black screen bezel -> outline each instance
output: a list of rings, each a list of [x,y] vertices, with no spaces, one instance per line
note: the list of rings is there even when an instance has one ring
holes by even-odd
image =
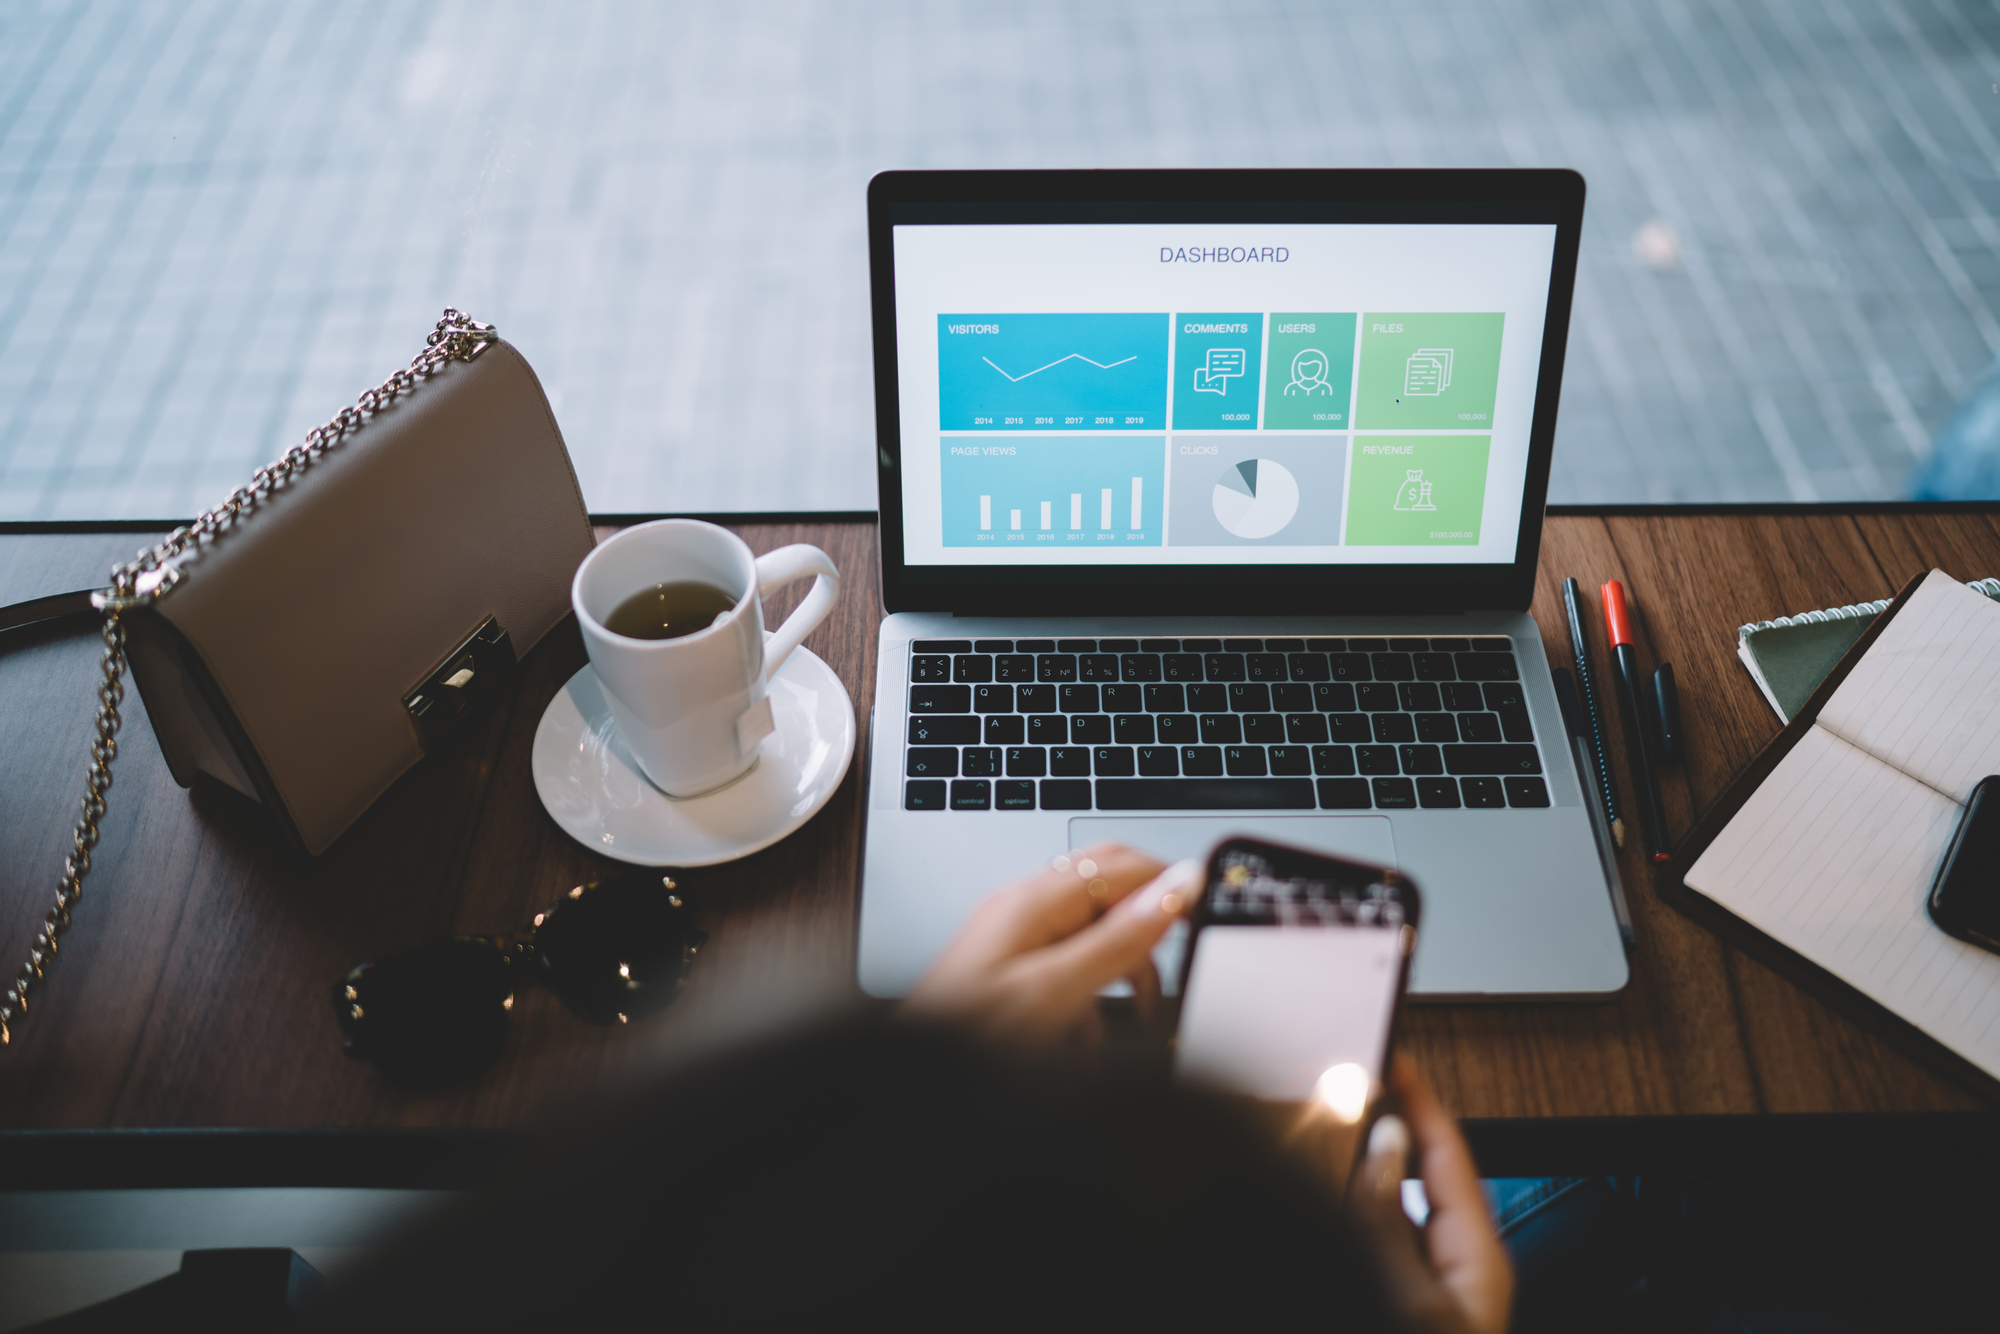
[[[1532,598],[1573,292],[1585,190],[1582,176],[1567,170],[1299,170],[999,171],[884,171],[869,183],[868,203],[883,598],[888,611],[948,611],[977,615],[1106,615],[1104,592],[1118,589],[1116,614],[1347,614],[1376,611],[1526,610]],[[905,564],[893,237],[895,225],[1112,222],[1289,222],[1554,223],[1556,232],[1516,555],[1511,564],[1385,565],[910,566]]]

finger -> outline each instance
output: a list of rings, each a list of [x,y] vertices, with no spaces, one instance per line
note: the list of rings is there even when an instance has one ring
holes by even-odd
[[[1163,862],[1121,843],[1107,842],[1055,857],[1049,868],[1023,882],[1024,892],[1013,906],[1013,925],[1022,949],[1040,947],[1073,934],[1160,873]]]
[[[1442,1281],[1477,1329],[1504,1329],[1512,1299],[1513,1275],[1511,1264],[1496,1232],[1474,1160],[1458,1126],[1408,1059],[1399,1057],[1392,1074],[1400,1104],[1419,1144],[1421,1174],[1431,1209],[1425,1228],[1431,1261]]]
[[[1150,950],[1137,968],[1127,975],[1133,994],[1133,1010],[1141,1025],[1152,1025],[1158,1013],[1161,995],[1160,977]]]
[[[1095,923],[1041,952],[1033,963],[1057,1005],[1073,1004],[1136,970],[1165,932],[1191,907],[1200,886],[1203,864],[1188,860],[1164,869]]]
[[[1420,1150],[1422,1175],[1433,1210],[1474,1210],[1481,1218],[1487,1215],[1488,1207],[1472,1155],[1457,1124],[1407,1056],[1398,1055],[1392,1068],[1392,1080],[1400,1105]]]

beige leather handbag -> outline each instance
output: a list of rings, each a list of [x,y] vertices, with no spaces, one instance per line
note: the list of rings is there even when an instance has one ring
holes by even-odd
[[[592,531],[564,442],[533,370],[491,327],[448,309],[418,357],[198,520],[114,571],[111,586],[90,598],[104,616],[104,678],[83,812],[52,910],[14,987],[0,1004],[0,1044],[54,955],[88,871],[110,777],[127,661],[172,774],[185,787],[203,773],[265,805],[294,845],[314,856],[326,849],[389,787],[511,678],[515,665],[568,611],[571,576],[594,545]]]

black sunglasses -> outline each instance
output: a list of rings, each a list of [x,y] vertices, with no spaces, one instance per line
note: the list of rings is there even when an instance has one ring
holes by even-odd
[[[577,886],[513,936],[454,936],[358,965],[332,986],[332,1000],[350,1057],[373,1061],[390,1079],[409,1085],[440,1085],[468,1078],[492,1063],[501,1053],[516,992],[538,981],[581,1018],[596,1024],[624,1023],[662,1010],[677,997],[706,934],[692,929],[676,879],[656,871],[628,870]]]

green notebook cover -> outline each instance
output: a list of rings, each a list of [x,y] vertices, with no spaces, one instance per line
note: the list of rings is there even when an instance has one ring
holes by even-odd
[[[1833,608],[1740,627],[1738,655],[1780,718],[1788,723],[1847,650],[1862,636],[1876,615],[1888,607],[1890,599]],[[1971,581],[1969,587],[2000,601],[2000,579],[1989,578]]]

